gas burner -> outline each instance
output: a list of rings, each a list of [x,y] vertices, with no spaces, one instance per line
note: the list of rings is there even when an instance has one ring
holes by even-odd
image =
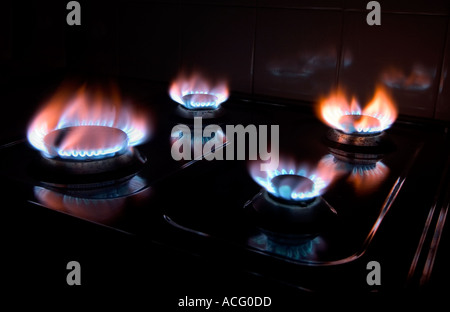
[[[170,96],[173,100],[181,105],[177,110],[177,112],[181,117],[188,118],[200,117],[205,118],[215,118],[222,114],[219,105],[228,99],[228,89],[226,83],[222,82],[216,83],[211,83],[199,74],[194,74],[190,76],[180,75],[172,84],[169,91]]]
[[[308,169],[304,166],[296,165],[294,161],[280,160],[280,165],[282,169],[278,170],[261,171],[259,166],[252,166],[250,169],[251,177],[264,188],[250,201],[246,204],[247,210],[262,228],[276,232],[285,233],[315,233],[319,225],[336,213],[333,209],[321,196],[327,187],[333,180],[337,173],[336,164],[332,155],[325,155],[318,163],[314,169]]]
[[[306,165],[300,165],[291,160],[280,159],[278,169],[273,170],[261,171],[258,163],[254,163],[250,169],[250,173],[255,182],[264,188],[271,196],[276,198],[281,201],[296,202],[302,202],[310,200],[321,195],[332,181],[337,173],[333,156],[329,154],[321,158],[315,168],[310,168]]]
[[[354,97],[349,103],[345,94],[339,90],[320,102],[318,108],[318,115],[324,123],[332,128],[327,134],[327,138],[329,145],[333,152],[339,154],[335,151],[342,150],[343,156],[351,158],[374,158],[366,155],[373,154],[376,159],[378,154],[383,154],[392,147],[384,132],[387,129],[395,122],[397,115],[397,110],[393,102],[386,92],[382,87],[378,87],[372,100],[362,109]]]
[[[244,207],[249,217],[255,225],[263,231],[287,235],[301,235],[309,237],[316,235],[325,230],[328,225],[334,220],[337,215],[336,211],[320,196],[304,200],[287,201],[276,198],[269,194],[266,190],[262,190],[251,200],[246,203]]]
[[[134,107],[122,100],[116,88],[103,88],[97,87],[89,88],[84,85],[77,89],[65,86],[61,88],[39,112],[34,117],[28,129],[27,136],[29,144],[39,151],[41,156],[32,163],[29,169],[32,176],[43,184],[67,188],[93,188],[122,182],[134,176],[142,167],[146,160],[134,147],[144,142],[149,138],[150,132],[148,118],[144,111],[139,111]]]
[[[85,85],[76,90],[67,90],[68,87],[62,87],[34,117],[28,128],[27,135],[28,142],[46,158],[60,157],[72,160],[83,160],[114,156],[115,154],[123,152],[129,147],[138,145],[146,141],[150,135],[148,118],[146,113],[138,110],[122,100],[115,88],[104,90],[100,87],[89,91]]]
[[[136,148],[128,147],[128,135],[120,129],[102,126],[75,126],[55,130],[48,133],[43,140],[46,151],[30,166],[31,173],[43,184],[68,188],[83,188],[96,187],[119,183],[130,178],[145,164],[146,160]]]
[[[397,117],[397,110],[395,105],[390,97],[383,87],[378,87],[372,100],[362,109],[354,96],[350,103],[343,91],[338,90],[319,102],[317,112],[318,116],[321,120],[332,128],[339,130],[347,134],[362,134],[379,133],[389,128],[395,121]]]
[[[330,152],[335,158],[345,162],[359,164],[369,164],[374,163],[383,158],[386,154],[395,150],[395,146],[388,136],[385,132],[370,134],[348,134],[336,129],[330,129],[327,133],[325,142]]]

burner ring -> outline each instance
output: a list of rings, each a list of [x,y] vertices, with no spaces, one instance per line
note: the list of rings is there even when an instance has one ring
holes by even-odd
[[[352,152],[346,151],[342,149],[329,147],[329,151],[337,160],[352,164],[359,165],[374,165],[386,155],[384,153],[376,152],[371,153],[365,152]]]
[[[213,119],[221,117],[223,115],[223,111],[222,106],[218,106],[217,108],[209,107],[208,107],[201,109],[191,109],[187,108],[184,106],[178,105],[176,109],[176,114],[184,119],[192,119],[196,117],[200,117],[203,119]]]
[[[325,143],[331,154],[340,159],[347,162],[352,162],[364,164],[365,163],[372,163],[377,161],[384,157],[386,154],[395,150],[395,145],[387,135],[383,132],[368,134],[347,134],[339,130],[333,129],[329,129],[325,138]]]
[[[125,165],[131,162],[135,157],[135,153],[129,151],[116,156],[99,159],[83,161],[75,160],[71,160],[60,158],[43,158],[43,161],[56,170],[60,170],[66,174],[82,175],[87,174],[97,174],[106,172],[120,168]]]
[[[330,226],[334,221],[337,216],[336,211],[320,196],[307,201],[286,203],[273,198],[266,190],[262,190],[252,198],[252,200],[247,202],[244,207],[247,214],[251,222],[255,224],[259,229],[273,233],[279,233],[292,235],[315,235],[321,232]]]
[[[89,125],[83,125],[81,126],[74,126],[53,130],[44,137],[44,143],[47,149],[48,153],[45,157],[66,159],[67,160],[84,162],[99,159],[107,158],[126,152],[128,145],[128,135],[123,131],[113,127]]]
[[[58,188],[73,189],[86,189],[102,187],[118,184],[129,179],[137,174],[144,166],[146,162],[146,158],[141,155],[137,149],[131,148],[122,154],[112,157],[92,160],[82,161],[59,158],[54,158],[38,157],[30,164],[28,170],[31,176],[35,178],[41,184]]]
[[[359,132],[351,133],[346,133],[340,130],[334,129],[330,129],[327,134],[327,138],[331,141],[341,144],[356,146],[366,147],[370,147],[379,146],[382,141],[384,136],[384,132],[366,133],[357,133]]]

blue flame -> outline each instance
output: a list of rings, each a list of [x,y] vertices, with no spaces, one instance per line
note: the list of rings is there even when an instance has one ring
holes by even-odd
[[[250,238],[248,242],[250,246],[257,249],[288,258],[294,260],[311,260],[317,257],[317,253],[320,248],[324,245],[324,241],[321,237],[317,237],[306,240],[299,238],[297,241],[293,238],[285,242],[281,241],[278,239],[273,239],[269,236],[265,234],[261,233]]]
[[[188,91],[182,98],[184,107],[191,109],[217,109],[219,105],[219,95],[210,92],[200,91]]]
[[[58,150],[58,154],[61,158],[78,159],[91,159],[102,158],[107,157],[105,156],[111,157],[117,154],[125,149],[124,146],[116,146],[116,147],[104,149],[94,150]]]
[[[194,110],[199,109],[217,109],[221,103],[225,102],[228,98],[228,94],[229,94],[227,85],[224,81],[213,83],[208,82],[202,75],[197,73],[189,76],[182,74],[173,82],[169,90],[169,94],[172,99],[186,108]]]
[[[280,160],[278,168],[274,170],[261,171],[256,162],[250,169],[250,173],[253,179],[269,193],[281,199],[297,201],[303,201],[311,199],[321,195],[339,172],[335,159],[331,154],[327,154],[320,159],[316,166],[312,169],[307,166],[297,164],[295,161],[286,159]],[[283,178],[278,178],[276,182],[274,179],[280,176],[286,176],[285,183],[277,183]],[[289,176],[302,178],[293,178]]]
[[[277,197],[284,199],[298,201],[306,200],[314,198],[320,195],[322,191],[328,184],[320,177],[315,174],[308,174],[306,170],[302,169],[295,171],[292,169],[288,170],[284,169],[279,170],[267,171],[267,178],[257,177],[254,178],[257,183],[265,188],[268,192]],[[272,180],[276,177],[281,175],[288,175],[299,176],[307,178],[312,181],[313,185],[311,190],[306,192],[296,192],[286,185],[279,188],[274,187]]]

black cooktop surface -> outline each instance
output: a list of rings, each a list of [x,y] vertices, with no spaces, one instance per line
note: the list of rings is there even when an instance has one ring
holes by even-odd
[[[117,268],[119,280],[133,284],[142,282],[140,274],[148,263],[157,280],[170,289],[176,283],[181,294],[199,279],[196,291],[207,291],[206,281],[228,291],[245,286],[269,289],[269,293],[279,289],[287,295],[313,291],[359,291],[366,292],[394,289],[415,289],[426,284],[431,275],[429,261],[434,261],[433,249],[440,238],[442,209],[447,207],[445,170],[448,159],[448,140],[444,127],[400,118],[385,134],[391,148],[375,154],[375,160],[359,161],[336,154],[336,145],[331,149],[326,137],[329,130],[307,109],[242,100],[234,98],[223,104],[223,116],[203,120],[203,127],[213,123],[222,126],[226,136],[226,125],[279,125],[280,173],[287,158],[312,169],[323,160],[334,167],[335,178],[318,200],[326,205],[326,217],[321,218],[306,230],[297,230],[296,225],[286,224],[275,215],[261,216],[254,208],[255,196],[268,196],[251,176],[251,160],[212,160],[200,159],[177,161],[171,157],[171,128],[179,123],[192,124],[192,120],[177,115],[175,104],[167,100],[167,110],[158,112],[159,128],[151,141],[136,148],[148,160],[130,178],[115,184],[88,190],[59,187],[48,183],[37,175],[34,167],[41,156],[23,139],[3,145],[0,149],[0,158],[4,195],[8,200],[7,210],[12,214],[9,236],[19,235],[26,247],[31,242],[43,244],[44,259],[52,258],[51,264],[78,256],[98,269],[100,259],[114,261],[107,268]],[[367,284],[368,264],[376,260],[382,267],[382,284],[373,286]],[[91,279],[91,285],[111,280],[104,269]],[[218,148],[226,151],[236,141],[227,135],[226,143]],[[54,273],[56,280],[65,274],[46,264],[47,269]],[[65,234],[72,247],[52,241],[58,237],[63,243]],[[55,251],[55,245],[62,249],[61,253]],[[236,283],[227,287],[231,279]]]

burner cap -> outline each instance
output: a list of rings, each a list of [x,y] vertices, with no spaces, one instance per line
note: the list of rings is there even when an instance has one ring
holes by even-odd
[[[123,153],[127,150],[128,144],[128,135],[120,129],[104,126],[84,125],[82,126],[73,126],[55,130],[47,134],[44,138],[44,143],[51,158],[57,157],[70,160],[81,161],[111,157],[115,155]]]
[[[297,175],[282,174],[272,178],[271,183],[275,190],[275,192],[272,196],[285,201],[291,201],[294,203],[300,201],[310,200],[312,196],[308,196],[314,191],[314,182],[308,178],[303,176]]]
[[[182,99],[185,105],[188,109],[195,109],[193,110],[202,109],[213,109],[217,108],[218,104],[217,105],[218,97],[212,94],[204,93],[191,93],[183,96]]]
[[[378,134],[382,132],[380,129],[381,125],[380,120],[374,117],[366,115],[344,115],[339,119],[339,123],[344,129],[343,133],[354,135],[369,135]],[[364,122],[364,124],[361,124],[362,119]],[[355,127],[356,124],[356,129]]]

